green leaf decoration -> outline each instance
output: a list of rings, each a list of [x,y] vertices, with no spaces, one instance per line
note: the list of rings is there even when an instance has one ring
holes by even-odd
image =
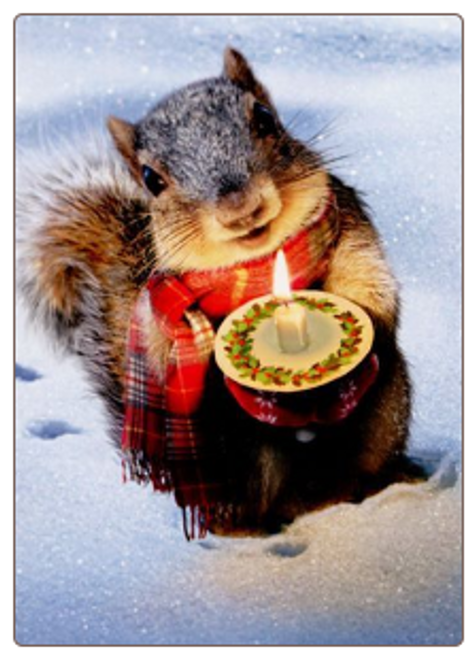
[[[259,371],[256,375],[256,380],[263,383],[264,384],[269,384],[270,380],[269,376],[268,376],[267,372],[262,370],[263,371]]]

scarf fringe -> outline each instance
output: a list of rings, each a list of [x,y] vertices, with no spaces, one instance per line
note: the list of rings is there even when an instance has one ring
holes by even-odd
[[[146,456],[144,452],[140,450],[123,451],[122,465],[123,483],[132,482],[142,485],[152,484],[154,491],[169,492],[173,490],[173,480],[169,469],[162,463],[157,461],[153,463]]]
[[[210,531],[217,527],[223,532],[223,531],[235,528],[237,515],[236,507],[229,502],[221,502],[214,504],[189,505],[182,508],[182,518],[184,535],[188,541],[204,539]]]
[[[122,479],[123,483],[133,482],[145,486],[151,485],[154,491],[162,493],[174,493],[176,503],[182,511],[182,520],[184,535],[188,541],[205,538],[211,527],[217,524],[221,527],[232,525],[234,517],[234,507],[224,495],[225,488],[222,483],[215,482],[202,478],[203,462],[199,459],[172,460],[169,466],[163,460],[155,460],[151,462],[143,451],[129,450],[123,454],[122,463]],[[189,478],[192,473],[194,478]]]
[[[206,537],[210,520],[212,516],[212,511],[210,507],[200,506],[189,506],[182,508],[183,531],[187,541],[198,539],[202,539]]]

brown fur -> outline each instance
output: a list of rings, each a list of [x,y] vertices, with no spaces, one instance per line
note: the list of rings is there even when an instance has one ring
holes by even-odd
[[[123,359],[129,319],[136,292],[132,286],[131,272],[138,269],[131,251],[133,244],[127,246],[123,237],[123,228],[117,218],[118,207],[106,193],[102,198],[95,193],[93,206],[87,194],[78,193],[73,199],[67,199],[52,212],[50,221],[45,223],[40,234],[43,245],[43,253],[37,262],[38,284],[47,297],[52,308],[63,316],[65,321],[74,322],[75,313],[79,307],[83,290],[91,277],[102,294],[100,301],[105,326],[109,328],[109,349],[111,366],[118,377],[123,378]],[[69,218],[67,223],[55,221],[55,214]],[[114,289],[115,282],[120,292],[119,297]]]

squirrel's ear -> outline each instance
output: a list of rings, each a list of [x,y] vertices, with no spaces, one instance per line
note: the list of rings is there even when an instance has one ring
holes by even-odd
[[[267,104],[272,104],[268,93],[264,86],[258,81],[246,59],[240,52],[230,47],[227,47],[224,54],[224,75],[231,81],[244,90],[252,92],[258,100]]]
[[[109,116],[107,121],[107,125],[116,147],[119,152],[123,157],[134,175],[137,176],[139,165],[135,149],[135,129],[134,125],[113,116]]]
[[[224,73],[231,81],[244,88],[250,90],[257,83],[253,72],[245,57],[238,51],[230,47],[227,47],[224,54]]]

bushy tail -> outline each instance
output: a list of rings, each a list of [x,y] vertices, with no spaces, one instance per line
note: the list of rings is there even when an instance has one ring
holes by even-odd
[[[101,136],[78,148],[73,145],[62,145],[41,154],[30,152],[21,153],[18,158],[17,215],[18,248],[17,283],[32,320],[41,324],[58,345],[83,358],[86,368],[93,376],[98,392],[113,400],[114,409],[120,408],[122,375],[128,322],[135,299],[152,266],[146,199],[121,162]]]

